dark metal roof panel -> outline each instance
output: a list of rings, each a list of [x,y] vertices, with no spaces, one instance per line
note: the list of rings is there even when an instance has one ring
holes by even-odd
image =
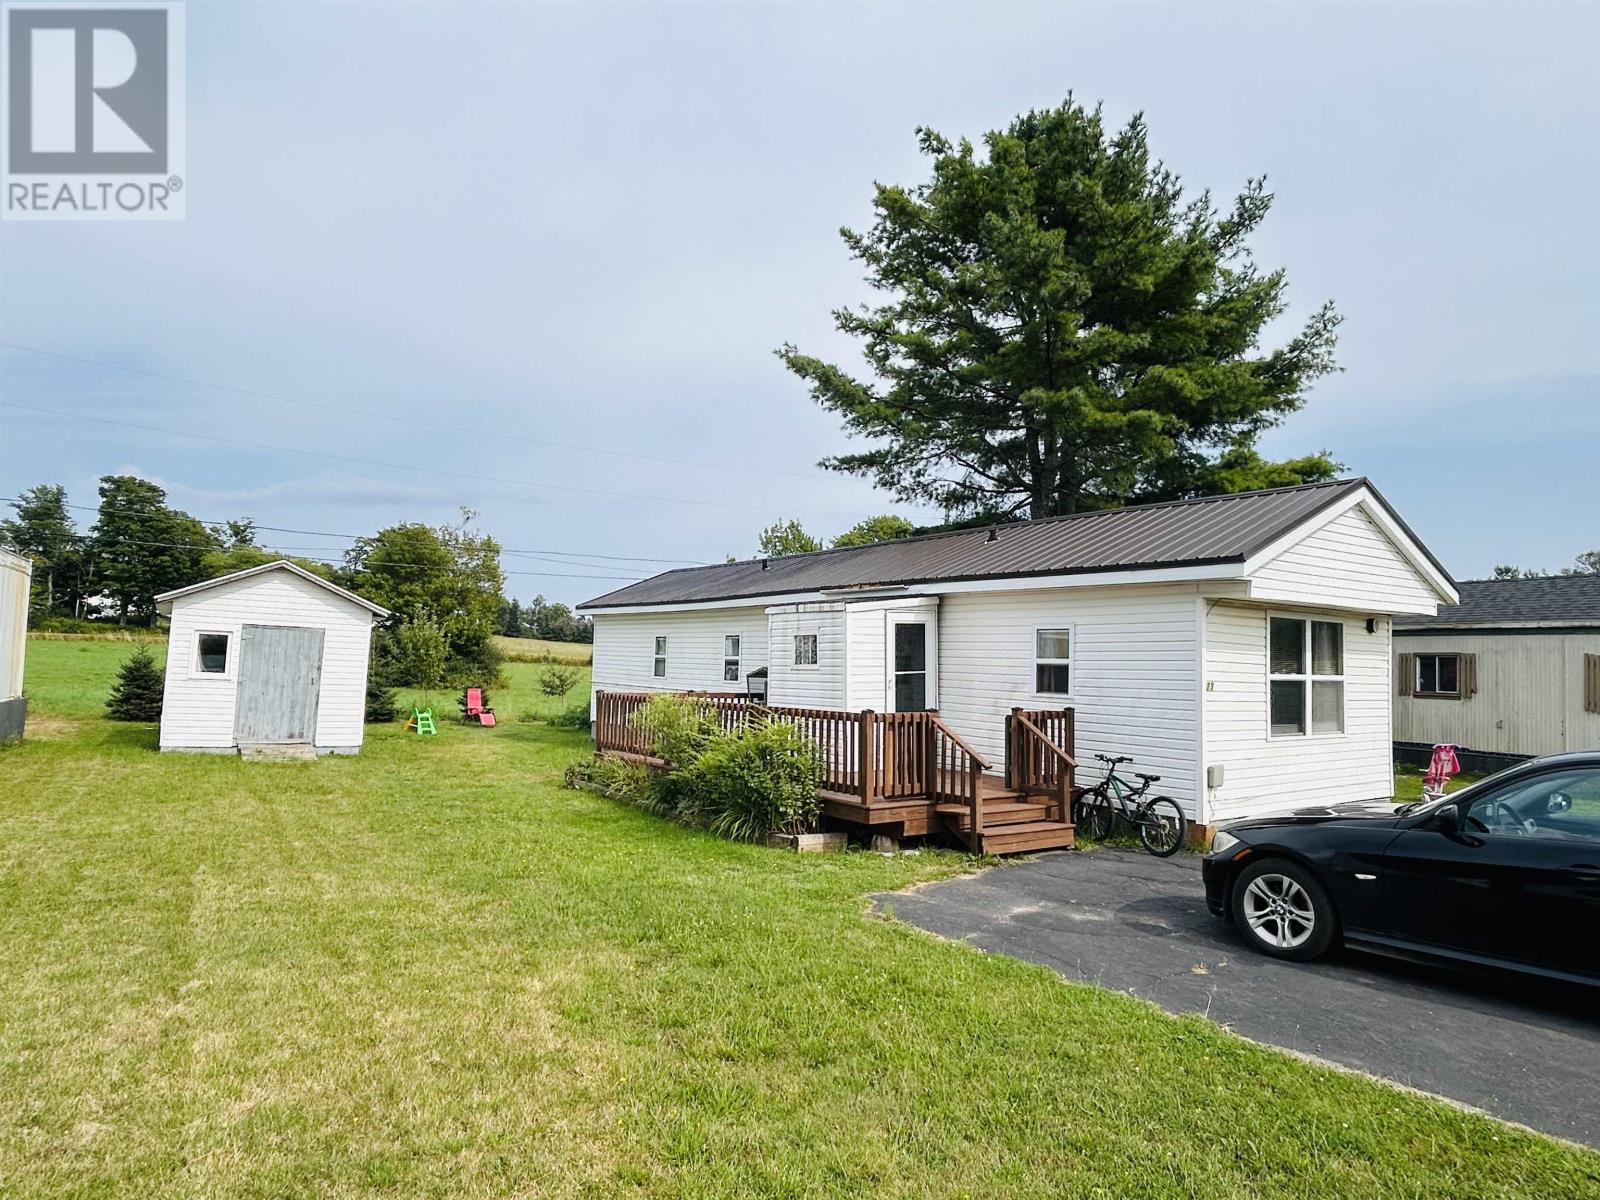
[[[1394,623],[1396,630],[1466,626],[1504,626],[1548,624],[1600,626],[1600,575],[1578,575],[1518,579],[1462,581],[1458,586],[1461,603],[1441,606],[1434,617],[1407,617]]]
[[[613,591],[580,605],[579,609],[692,603],[839,589],[1037,575],[1064,575],[1107,571],[1240,562],[1367,481],[1353,480],[1095,512],[1037,521],[934,534],[870,545],[766,559],[673,570]]]

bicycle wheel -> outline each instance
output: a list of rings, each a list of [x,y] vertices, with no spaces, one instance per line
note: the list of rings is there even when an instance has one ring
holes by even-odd
[[[1103,786],[1097,786],[1085,790],[1079,797],[1074,807],[1074,824],[1078,833],[1089,840],[1100,841],[1109,837],[1113,823],[1113,812],[1109,798]]]
[[[1179,805],[1169,797],[1161,796],[1153,798],[1140,808],[1137,819],[1140,840],[1150,854],[1157,857],[1169,857],[1177,852],[1185,842],[1187,833],[1187,820]]]

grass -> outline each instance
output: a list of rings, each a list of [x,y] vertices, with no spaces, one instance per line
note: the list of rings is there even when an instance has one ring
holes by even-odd
[[[965,871],[968,861],[950,854],[798,856],[715,840],[557,784],[584,738],[519,721],[485,731],[445,721],[436,740],[376,727],[360,757],[281,766],[155,753],[153,728],[93,720],[90,678],[108,679],[122,646],[29,645],[39,735],[0,753],[0,1195],[129,1197],[850,1196],[1495,1197],[1600,1195],[1600,1156],[1247,1043],[1212,1025],[866,915],[864,896]],[[510,711],[529,703],[520,671],[494,701]]]
[[[593,646],[586,643],[571,643],[529,638],[514,638],[497,635],[491,640],[509,662],[538,663],[560,663],[572,665],[587,665],[592,663]]]

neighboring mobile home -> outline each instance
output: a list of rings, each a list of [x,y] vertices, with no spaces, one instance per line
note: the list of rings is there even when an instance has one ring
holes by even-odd
[[[1404,756],[1423,760],[1435,744],[1452,743],[1466,752],[1466,768],[1486,770],[1526,756],[1600,748],[1600,574],[1522,579],[1465,581],[1459,585],[1459,604],[1442,606],[1435,615],[1410,616],[1396,621],[1397,683],[1395,730],[1397,749]]]
[[[0,548],[0,743],[14,741],[23,735],[26,718],[26,701],[23,695],[24,664],[32,566],[30,558]]]
[[[1161,774],[1160,786],[1200,825],[1313,803],[1387,797],[1392,794],[1391,619],[1431,614],[1457,596],[1448,574],[1366,479],[1358,479],[950,532],[859,547],[665,572],[580,605],[595,623],[593,686],[596,692],[741,691],[751,671],[766,669],[769,705],[895,713],[927,709],[998,772],[1008,750],[1007,719],[1013,709],[1074,711],[1078,784],[1095,780],[1095,753],[1133,755],[1132,770]]]
[[[303,754],[356,753],[363,741],[365,696],[372,625],[388,616],[387,611],[285,560],[230,574],[157,596],[158,611],[171,617],[160,740],[160,749],[224,753],[257,747],[298,748]]]

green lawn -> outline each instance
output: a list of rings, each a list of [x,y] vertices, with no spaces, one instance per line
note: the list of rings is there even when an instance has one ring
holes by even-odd
[[[124,648],[29,644],[38,736],[0,753],[0,1196],[134,1197],[845,1196],[1495,1197],[1600,1195],[1600,1157],[1253,1045],[1210,1025],[867,915],[864,896],[967,869],[957,855],[803,857],[713,840],[558,784],[562,767],[584,751],[584,737],[513,719],[489,731],[445,721],[436,740],[378,727],[360,757],[291,765],[156,754],[153,729],[85,719]],[[530,676],[519,671],[495,705],[517,712]]]

